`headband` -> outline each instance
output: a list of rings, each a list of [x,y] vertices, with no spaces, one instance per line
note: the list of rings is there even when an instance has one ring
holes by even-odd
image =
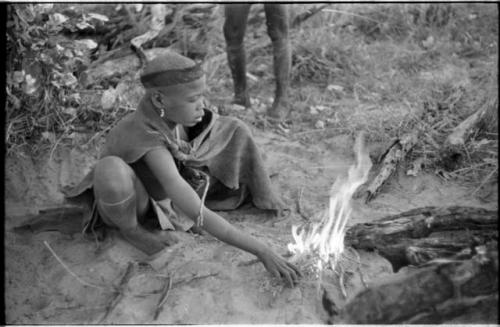
[[[172,69],[160,71],[155,72],[147,74],[141,76],[141,82],[145,88],[151,88],[166,87],[181,84],[185,84],[200,79],[204,74],[200,64],[196,64],[190,67],[178,69]]]

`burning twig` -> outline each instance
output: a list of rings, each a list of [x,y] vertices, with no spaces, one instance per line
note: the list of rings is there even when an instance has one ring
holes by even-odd
[[[297,200],[297,211],[304,220],[309,221],[309,217],[305,215],[302,209],[301,202],[302,195],[303,191],[303,187],[301,188],[300,188]]]
[[[67,272],[78,280],[82,285],[100,289],[105,289],[105,287],[104,287],[89,283],[83,280],[73,272],[69,269],[69,268],[58,256],[50,246],[47,241],[43,241],[44,245],[48,248],[51,253]]]
[[[172,287],[172,282],[174,273],[172,273],[168,278],[168,283],[165,284],[165,286],[162,291],[162,294],[157,305],[156,310],[155,308],[154,320],[158,320],[157,319],[163,308],[163,306],[166,301],[168,297],[169,292]]]
[[[110,314],[118,304],[124,296],[125,291],[126,287],[134,272],[136,267],[134,263],[133,262],[129,262],[127,269],[124,275],[121,280],[116,292],[115,291],[115,296],[111,302],[107,307],[105,312],[103,316],[99,321],[99,323],[102,323]]]
[[[353,248],[351,248],[355,255],[356,255],[358,266],[357,264],[357,269],[361,280],[365,288],[368,288],[368,286],[365,280],[364,281],[364,276],[362,271],[361,268],[361,260],[358,252]]]
[[[339,264],[339,266],[340,272],[338,273],[339,277],[339,284],[341,292],[345,299],[347,298],[347,294],[344,283],[344,269],[342,265],[343,264]]]

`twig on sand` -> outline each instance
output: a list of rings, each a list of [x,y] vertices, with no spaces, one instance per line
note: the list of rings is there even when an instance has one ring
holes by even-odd
[[[491,171],[483,180],[479,186],[473,191],[471,195],[474,196],[486,183],[497,171],[498,169],[498,167],[497,167]]]
[[[89,283],[83,280],[73,272],[70,270],[68,266],[64,263],[50,246],[47,241],[43,241],[44,245],[48,248],[51,253],[67,272],[74,277],[82,284],[86,286],[87,286],[100,289],[105,289],[105,287],[104,287]]]
[[[172,288],[176,288],[175,287],[183,284],[187,284],[193,281],[202,279],[210,277],[216,276],[220,273],[217,272],[215,273],[210,273],[202,275],[195,275],[194,277],[182,279],[172,282]],[[156,274],[157,277],[169,278],[170,275]],[[158,292],[157,290],[156,292],[150,293],[148,294],[157,294]],[[178,270],[180,269],[175,269]]]
[[[126,271],[119,284],[115,292],[115,296],[111,302],[107,307],[105,312],[103,316],[99,321],[99,323],[102,323],[110,314],[118,304],[124,296],[125,290],[125,289],[135,270],[136,265],[133,262],[129,262]]]
[[[259,259],[252,259],[252,260],[240,262],[237,266],[239,267],[244,266],[248,266],[261,262],[261,260]],[[290,253],[281,254],[281,256],[285,258],[289,258],[293,256],[292,255],[291,253]]]
[[[216,272],[214,273],[210,273],[208,274],[195,276],[191,278],[182,279],[175,282],[174,282],[172,287],[175,287],[179,285],[186,284],[187,284],[193,281],[202,279],[210,277],[216,276],[220,273]]]
[[[183,284],[187,284],[193,281],[202,279],[210,277],[216,276],[220,273],[210,273],[208,274],[195,276],[190,278],[184,279],[179,280],[175,282],[173,282],[173,277],[172,279],[171,286],[169,286],[169,290],[168,292],[172,289],[178,286]],[[139,297],[141,298],[162,293],[163,295],[166,291],[167,292],[165,287],[160,290],[156,290],[151,292],[143,293],[134,295],[135,297]],[[170,275],[157,274],[154,276],[159,277],[166,278],[166,279],[170,278]],[[166,299],[162,302],[162,306],[165,303]],[[158,306],[160,305],[159,303]]]
[[[252,260],[241,262],[236,266],[240,267],[245,266],[250,266],[259,262],[261,261],[258,259],[252,259]]]
[[[163,306],[168,298],[169,292],[172,287],[172,284],[174,273],[173,273],[168,276],[168,283],[166,283],[161,293],[161,296],[155,310],[154,316],[154,320],[158,320],[157,319],[163,308]]]
[[[297,200],[297,211],[304,220],[309,221],[309,217],[307,217],[304,213],[302,209],[301,202],[302,195],[303,191],[303,187],[301,188],[300,188]]]

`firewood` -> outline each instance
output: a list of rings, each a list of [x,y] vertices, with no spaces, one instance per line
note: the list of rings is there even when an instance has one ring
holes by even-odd
[[[157,37],[160,32],[165,26],[165,17],[167,13],[167,9],[166,5],[162,4],[153,4],[151,8],[151,19],[149,23],[149,29],[144,33],[138,36],[136,36],[130,41],[132,49],[135,51],[138,56],[141,63],[141,68],[145,67],[147,60],[146,56],[142,47],[143,44]]]
[[[362,186],[359,191],[356,192],[356,197],[362,195],[366,195],[365,201],[369,202],[377,195],[381,188],[395,171],[398,165],[406,156],[417,142],[418,137],[416,132],[412,132],[404,135],[392,144],[382,157],[380,167],[378,172],[371,182]]]
[[[378,252],[391,262],[395,271],[406,265],[419,265],[436,258],[447,258],[455,255],[464,249],[473,247],[479,244],[484,244],[489,240],[498,238],[498,211],[492,211],[479,208],[457,206],[444,208],[434,207],[419,208],[396,215],[385,217],[372,223],[358,224],[349,228],[346,233],[346,244],[358,249]]]
[[[471,134],[474,129],[477,125],[482,119],[486,112],[487,106],[483,106],[482,108],[478,110],[463,121],[459,125],[454,128],[452,132],[447,138],[445,142],[445,146],[459,146],[465,144],[467,139]]]
[[[395,271],[406,265],[419,265],[437,258],[446,258],[454,256],[462,251],[498,238],[498,212],[479,208],[454,206],[442,208],[436,207],[429,207],[419,208],[396,215],[385,217],[374,222],[354,225],[347,230],[345,240],[347,245],[359,249],[371,251],[377,251],[391,262]]]
[[[462,316],[465,311],[480,313],[482,319],[497,321],[488,313],[495,312],[498,304],[498,254],[496,242],[491,242],[469,260],[441,262],[417,270],[398,274],[377,282],[367,289],[360,292],[341,309],[337,316],[336,310],[332,310],[332,304],[327,301],[327,311],[330,317],[330,323],[357,324],[433,323],[443,323],[457,317]],[[485,310],[489,311],[484,318]]]

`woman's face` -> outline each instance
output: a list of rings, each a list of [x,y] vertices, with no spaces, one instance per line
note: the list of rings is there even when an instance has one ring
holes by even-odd
[[[161,93],[164,98],[167,105],[165,109],[165,118],[175,123],[190,127],[195,125],[201,121],[204,114],[203,107],[203,103],[205,88],[204,80],[201,82],[192,84],[188,87],[180,87],[174,90],[169,90],[167,94]]]

